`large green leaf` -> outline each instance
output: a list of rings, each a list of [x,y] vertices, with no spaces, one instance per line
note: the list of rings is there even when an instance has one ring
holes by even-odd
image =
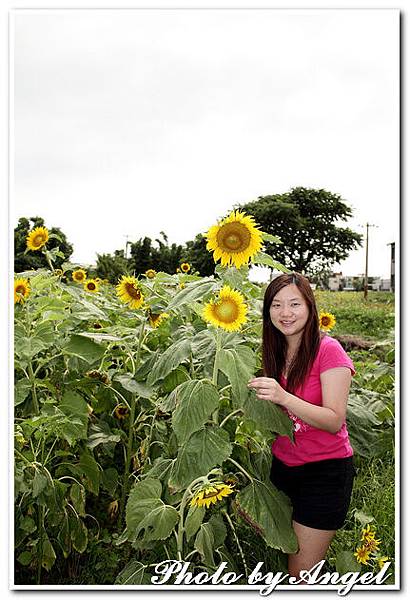
[[[100,469],[98,464],[91,453],[86,451],[81,454],[79,464],[79,468],[81,472],[85,477],[84,484],[86,488],[94,494],[98,495],[99,491],[100,479]]]
[[[289,500],[285,494],[277,489],[271,484],[255,480],[250,484],[238,493],[236,501],[238,506],[239,513],[264,539],[268,546],[279,549],[287,553],[292,553],[296,552],[298,548],[297,539],[292,526],[292,508]]]
[[[181,338],[169,347],[162,353],[149,374],[147,380],[148,385],[152,385],[164,378],[184,361],[189,360],[191,353],[191,340],[186,338]]]
[[[75,334],[70,337],[68,342],[62,347],[62,351],[66,354],[79,358],[85,361],[89,364],[91,364],[101,359],[105,351],[105,347],[97,343],[90,339]]]
[[[151,478],[147,478],[134,485],[130,492],[126,507],[126,521],[127,531],[131,534],[135,531],[145,514],[145,506],[141,507],[141,503],[147,499],[159,503],[162,490],[162,486],[159,480]]]
[[[248,397],[249,391],[247,384],[250,378],[254,375],[256,363],[256,355],[248,346],[240,345],[235,348],[229,349],[223,349],[218,352],[217,363],[217,367],[226,375],[232,386],[232,400],[234,408],[242,407]]]
[[[133,534],[133,538],[138,539],[143,545],[154,540],[162,540],[167,538],[171,533],[179,519],[178,511],[173,507],[165,504],[160,500],[154,500],[149,499],[140,501],[139,509],[144,510],[144,516],[137,526]]]
[[[129,563],[128,563],[115,579],[115,585],[137,585],[143,583],[144,575],[147,566],[135,560],[133,560]]]
[[[200,553],[203,563],[207,566],[213,567],[215,566],[213,554],[214,544],[214,534],[212,526],[210,523],[203,523],[200,528],[196,536],[194,544],[194,548]]]
[[[384,450],[383,445],[379,443],[380,432],[376,429],[380,422],[374,414],[360,402],[360,398],[354,395],[350,395],[348,403],[346,420],[349,432],[349,437],[354,450],[359,455],[369,458],[380,455]]]
[[[282,435],[286,435],[293,441],[293,423],[286,413],[278,406],[272,402],[256,398],[256,394],[252,393],[245,402],[244,407],[244,415],[255,422],[262,430],[268,431]]]
[[[196,478],[200,476],[205,475],[214,467],[223,463],[230,455],[232,451],[232,446],[229,440],[229,436],[226,431],[215,426],[202,429],[192,434],[191,436],[179,450],[177,459],[172,468],[169,485],[176,490],[184,488]]]
[[[269,266],[275,270],[281,271],[285,273],[290,273],[291,271],[279,262],[274,260],[271,256],[262,252],[260,252],[251,260],[256,264]]]
[[[215,386],[210,382],[203,380],[191,380],[180,385],[174,392],[176,395],[176,408],[173,414],[172,421],[174,431],[178,439],[179,444],[184,443],[189,437],[194,432],[201,428],[209,416],[216,408],[219,402],[219,393]]]
[[[87,438],[88,412],[87,404],[83,398],[80,395],[73,391],[66,391],[59,406],[60,410],[70,419],[62,424],[61,429],[62,434],[71,446],[77,440]]]
[[[188,303],[204,298],[208,293],[219,285],[218,282],[213,279],[204,277],[202,280],[193,282],[186,284],[185,288],[178,292],[171,301],[167,307],[167,311],[181,306]]]
[[[93,423],[90,427],[89,435],[86,444],[88,448],[94,448],[100,444],[116,443],[120,441],[121,438],[119,434],[113,434],[110,429],[109,424],[103,421],[96,422],[98,423]]]
[[[15,386],[14,402],[15,406],[16,406],[24,402],[28,395],[32,387],[31,382],[26,378],[18,380]]]
[[[206,511],[205,507],[201,506],[201,507],[194,505],[189,508],[185,521],[184,525],[186,538],[189,541],[192,536],[197,532],[203,520]]]
[[[153,393],[153,389],[149,386],[132,378],[132,374],[121,374],[114,377],[114,381],[118,381],[122,386],[126,390],[143,398],[148,399],[152,397]]]

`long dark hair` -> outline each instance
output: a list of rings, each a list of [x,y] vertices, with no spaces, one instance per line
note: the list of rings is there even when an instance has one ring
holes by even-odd
[[[272,323],[270,315],[270,309],[273,299],[282,288],[291,284],[295,284],[306,302],[309,310],[309,315],[300,340],[299,346],[290,366],[287,381],[287,390],[293,392],[304,383],[306,377],[318,352],[320,341],[319,319],[314,295],[308,279],[304,276],[296,272],[288,274],[283,274],[272,280],[265,291],[263,309],[262,363],[264,376],[279,379],[285,368],[287,344],[286,336],[279,331]]]

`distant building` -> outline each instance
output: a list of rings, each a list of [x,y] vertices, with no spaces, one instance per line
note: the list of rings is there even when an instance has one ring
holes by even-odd
[[[338,272],[340,273],[332,273],[332,274],[329,278],[328,282],[329,290],[334,291],[339,291],[343,289],[343,276],[342,272]]]

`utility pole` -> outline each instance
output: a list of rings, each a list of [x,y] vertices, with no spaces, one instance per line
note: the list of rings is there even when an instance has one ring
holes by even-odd
[[[365,265],[364,286],[364,299],[367,300],[368,292],[368,245],[369,231],[369,227],[377,227],[377,226],[373,224],[369,224],[367,221],[365,228],[366,226],[366,244],[365,261]]]

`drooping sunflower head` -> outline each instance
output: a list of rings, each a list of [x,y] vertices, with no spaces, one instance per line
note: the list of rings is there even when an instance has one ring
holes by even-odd
[[[87,278],[87,274],[85,270],[81,269],[76,269],[78,270],[73,271],[72,276],[73,281],[77,282],[78,283],[83,283]]]
[[[90,280],[86,280],[83,285],[85,290],[88,292],[93,293],[95,293],[99,291],[99,283],[94,279],[88,279]]]
[[[336,319],[334,315],[330,313],[321,311],[319,317],[319,328],[324,331],[328,331],[333,328],[336,323]]]
[[[149,269],[145,272],[145,276],[149,279],[154,279],[156,275],[156,271],[153,269]]]
[[[262,244],[262,233],[256,226],[253,218],[240,211],[233,211],[229,216],[216,225],[212,226],[208,231],[206,235],[207,241],[207,249],[213,252],[213,257],[215,262],[221,259],[221,265],[226,266],[233,265],[238,268],[247,263],[256,254],[261,250]]]
[[[117,291],[117,295],[123,303],[126,303],[132,308],[138,309],[143,305],[144,299],[140,285],[137,279],[133,276],[122,276],[120,281],[116,287]]]
[[[220,291],[218,297],[205,305],[203,311],[203,318],[211,324],[229,331],[238,331],[246,321],[247,307],[245,303],[244,298],[240,292],[232,289],[226,285]]]
[[[49,233],[46,227],[37,227],[30,231],[26,239],[27,247],[30,250],[36,251],[43,247],[47,242],[49,238]]]
[[[180,270],[184,273],[188,273],[190,271],[191,267],[189,263],[185,262],[183,262],[180,266]]]
[[[217,501],[221,500],[233,492],[233,488],[230,486],[222,482],[215,482],[217,483],[208,484],[201,488],[193,497],[190,502],[190,506],[195,506],[200,507],[204,506],[208,509],[211,504],[216,504]]]
[[[390,558],[386,556],[379,556],[377,560],[379,569],[381,570],[384,566],[385,562],[386,562],[390,560]]]
[[[118,404],[120,405],[117,405],[114,411],[115,417],[120,420],[121,420],[125,419],[128,415],[129,412],[128,407],[122,404]]]
[[[31,290],[30,285],[28,280],[23,278],[18,278],[14,280],[14,304],[19,303],[23,304],[30,294]]]

